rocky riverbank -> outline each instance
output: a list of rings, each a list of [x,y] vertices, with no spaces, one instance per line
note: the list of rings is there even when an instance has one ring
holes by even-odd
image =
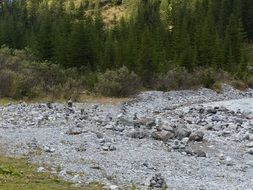
[[[64,104],[55,103],[35,104],[23,104],[0,106],[0,142],[7,155],[25,156],[32,162],[39,163],[38,173],[47,170],[80,185],[91,182],[97,181],[104,184],[109,189],[127,189],[133,184],[142,189],[152,188],[185,189],[252,189],[253,180],[253,90],[242,92],[234,89],[228,85],[224,85],[221,94],[207,89],[201,89],[197,91],[144,92],[131,101],[120,105],[86,104],[68,102]]]

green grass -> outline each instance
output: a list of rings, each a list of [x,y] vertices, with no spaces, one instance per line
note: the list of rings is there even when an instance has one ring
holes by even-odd
[[[6,157],[0,156],[0,189],[3,190],[101,190],[103,189],[101,185],[96,183],[88,185],[85,187],[76,187],[72,184],[64,181],[49,173],[38,173],[36,165],[29,164],[26,160]]]
[[[6,104],[17,102],[13,100],[8,98],[0,98],[0,105],[8,105]]]

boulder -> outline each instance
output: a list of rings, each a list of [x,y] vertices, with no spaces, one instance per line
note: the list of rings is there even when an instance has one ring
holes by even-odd
[[[194,153],[197,157],[206,157],[206,153],[204,151],[200,150],[195,150]]]
[[[189,140],[192,141],[199,141],[197,142],[203,141],[204,133],[201,131],[198,131],[191,133],[189,137]]]
[[[131,132],[128,134],[129,137],[134,138],[142,139],[148,135],[142,130],[135,130]]]
[[[168,141],[168,140],[173,138],[175,135],[175,134],[169,131],[156,131],[152,133],[151,136],[156,140],[164,141],[164,142]]]
[[[67,103],[68,107],[71,108],[73,107],[73,103],[72,100],[69,100]]]
[[[185,126],[178,126],[175,131],[175,136],[180,140],[186,137],[189,137],[191,133],[191,131]]]
[[[253,155],[253,148],[249,148],[251,149],[248,149],[247,153],[251,155]]]

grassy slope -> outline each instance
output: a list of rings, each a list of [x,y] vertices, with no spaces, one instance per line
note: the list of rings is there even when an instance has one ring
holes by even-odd
[[[81,94],[79,97],[72,101],[82,103],[91,103],[98,104],[96,103],[103,104],[122,104],[122,103],[130,101],[132,98],[121,98],[105,97],[93,94],[88,95],[86,94]],[[32,103],[43,103],[52,102],[65,103],[69,100],[68,99],[60,98],[62,99],[53,98],[49,96],[48,97],[32,99],[30,100],[15,100],[7,98],[0,98],[0,106],[4,106],[9,104],[9,103],[13,104],[17,104],[23,101],[29,104]]]
[[[103,190],[102,186],[97,184],[92,184],[85,187],[77,187],[73,186],[73,184],[63,181],[59,179],[55,176],[51,174],[47,173],[40,173],[36,172],[37,167],[34,165],[28,164],[25,160],[21,159],[11,158],[0,156],[0,189],[3,190],[59,190]]]

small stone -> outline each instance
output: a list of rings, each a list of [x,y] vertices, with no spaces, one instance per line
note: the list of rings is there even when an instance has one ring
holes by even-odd
[[[174,128],[170,126],[166,125],[165,125],[161,127],[163,128],[162,129],[166,131],[168,131],[174,133]]]
[[[222,134],[223,137],[227,137],[231,136],[231,131],[225,130],[227,131],[223,131]]]
[[[44,167],[39,167],[38,169],[37,167],[37,172],[41,173],[39,172],[45,172],[46,171]]]
[[[248,150],[247,153],[251,155],[253,155],[253,148],[252,148]]]
[[[174,145],[179,145],[179,141],[177,140],[175,140],[174,143]]]
[[[184,152],[188,155],[194,155],[194,152],[193,151],[189,149],[185,149]]]
[[[99,132],[95,132],[96,135],[98,139],[103,139],[104,137],[104,135],[103,134]]]
[[[205,110],[204,109],[203,107],[199,107],[198,110],[200,114],[203,114]]]
[[[71,128],[67,131],[66,130],[66,134],[71,135],[79,135],[86,132],[88,131],[81,130],[76,128],[77,129]]]
[[[150,185],[150,186],[154,186],[156,183],[156,181],[155,180],[151,180]]]
[[[85,146],[82,146],[82,145],[76,148],[77,153],[78,152],[85,152],[86,150]]]
[[[212,121],[216,122],[220,122],[222,119],[217,116],[213,116],[212,119]]]
[[[107,125],[106,124],[105,129],[109,130],[113,130],[114,128],[114,126],[112,125]]]
[[[145,136],[146,138],[146,133],[144,131],[140,130],[134,130],[134,131],[129,133],[128,136],[132,137],[130,138],[134,138],[143,139]]]
[[[209,108],[208,110],[207,108],[207,113],[210,114],[216,114],[217,113],[217,109],[213,108]]]
[[[164,141],[164,142],[168,141],[168,140],[173,138],[174,137],[174,133],[167,131],[156,131],[152,133],[151,136],[156,140]]]
[[[46,104],[49,109],[52,109],[53,107],[51,102],[49,102]]]
[[[213,126],[209,125],[207,125],[205,129],[209,131],[213,130]]]
[[[182,139],[181,142],[181,143],[186,144],[189,142],[189,139],[190,138],[186,137]]]
[[[109,147],[107,146],[102,146],[102,150],[105,151],[109,151]]]
[[[156,124],[155,120],[149,120],[151,121],[147,121],[146,126],[148,129],[152,129]]]
[[[195,151],[194,152],[197,157],[206,157],[206,153],[204,151],[200,150],[197,150]]]
[[[118,126],[114,128],[115,131],[122,132],[126,129],[125,128],[121,126]]]
[[[71,108],[73,107],[73,103],[72,100],[69,100],[67,103],[68,107]]]
[[[109,190],[119,190],[119,187],[115,185],[110,185],[109,188]]]
[[[191,131],[185,126],[178,126],[175,131],[175,136],[180,140],[186,137],[189,137],[191,133]]]
[[[104,144],[105,143],[105,139],[101,138],[97,141],[101,144]]]
[[[224,154],[220,154],[219,157],[220,160],[225,160],[225,158]]]
[[[200,131],[196,131],[196,132],[191,133],[189,137],[189,140],[192,141],[199,141],[197,142],[203,141],[204,133]]]
[[[44,151],[50,153],[54,153],[55,151],[55,149],[51,147],[47,146],[44,146]]]
[[[110,152],[111,151],[115,151],[116,149],[116,147],[112,145],[109,147]]]
[[[226,157],[225,161],[227,166],[233,166],[234,164],[231,157]]]
[[[246,147],[251,148],[253,148],[253,142],[251,142],[247,144]]]
[[[99,165],[97,164],[92,164],[94,165],[90,166],[91,169],[100,170],[101,169]]]

